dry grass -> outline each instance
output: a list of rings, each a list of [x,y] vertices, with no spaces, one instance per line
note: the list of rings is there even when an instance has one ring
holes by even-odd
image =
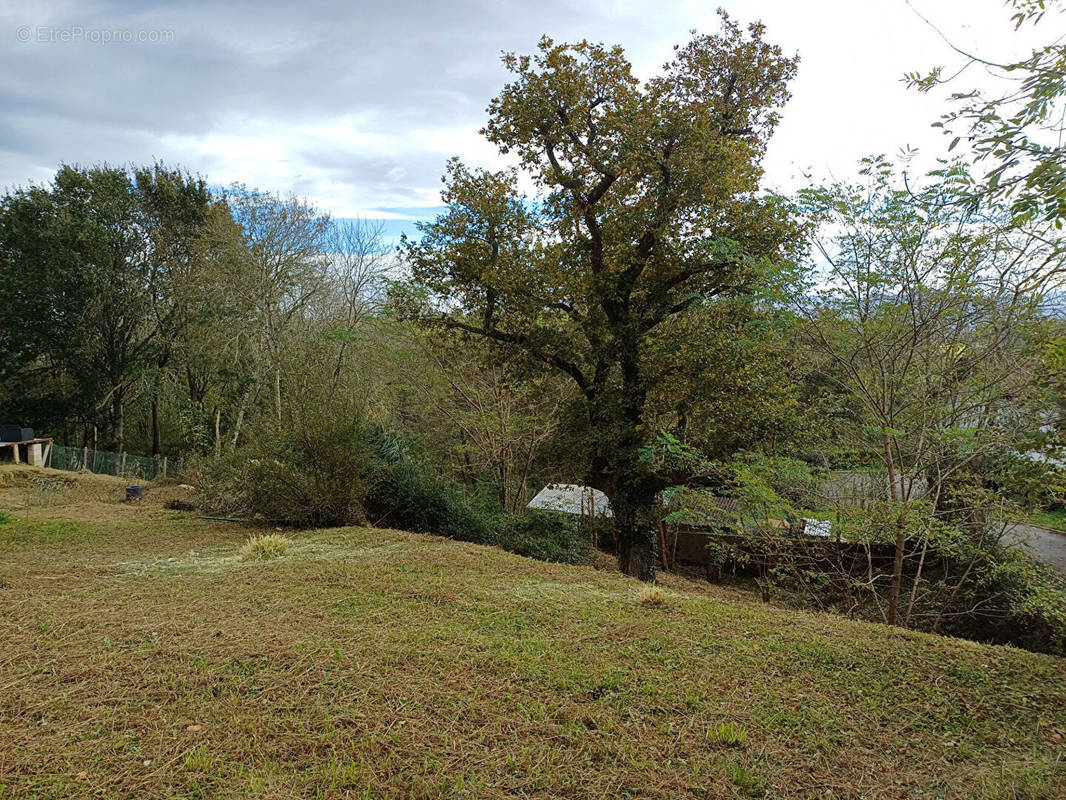
[[[286,558],[249,565],[238,554],[250,530],[162,509],[167,493],[150,487],[142,504],[122,504],[121,482],[78,478],[60,505],[32,508],[29,523],[22,521],[22,486],[0,470],[0,508],[11,515],[0,527],[0,764],[0,797],[7,798],[692,798],[1060,798],[1065,796],[1066,664],[1062,659],[763,606],[734,593],[671,581],[669,613],[634,604],[637,584],[613,573],[530,561],[497,550],[393,531],[354,528],[297,534]]]
[[[642,606],[651,607],[657,607],[665,605],[667,600],[667,596],[663,590],[657,586],[651,585],[646,585],[641,587],[637,593],[637,603]]]
[[[243,560],[264,560],[278,558],[287,554],[293,541],[287,537],[277,534],[265,534],[250,537],[241,548],[240,555]]]

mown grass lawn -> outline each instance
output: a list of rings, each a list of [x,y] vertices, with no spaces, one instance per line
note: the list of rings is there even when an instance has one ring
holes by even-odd
[[[639,584],[608,571],[544,564],[486,548],[393,531],[360,528],[286,533],[295,541],[283,557],[261,562],[239,558],[248,529],[161,508],[169,489],[150,490],[141,506],[120,504],[122,482],[83,477],[44,496],[24,471],[0,472],[0,507],[9,512],[0,540],[0,797],[411,798],[464,797],[621,798],[1060,798],[1066,796],[1066,660],[760,605],[737,592],[671,579],[661,607],[638,604]]]

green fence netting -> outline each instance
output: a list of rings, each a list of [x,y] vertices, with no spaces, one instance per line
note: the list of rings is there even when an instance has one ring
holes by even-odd
[[[125,478],[147,480],[165,477],[173,477],[180,471],[181,463],[179,459],[169,459],[149,457],[126,453],[119,453],[82,448],[52,445],[45,466],[57,469],[76,471],[86,469],[92,473],[120,476]]]

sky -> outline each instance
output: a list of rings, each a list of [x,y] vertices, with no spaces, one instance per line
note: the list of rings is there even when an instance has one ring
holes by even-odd
[[[558,41],[592,40],[623,45],[639,77],[650,76],[690,34],[717,30],[716,2],[656,0],[486,0],[361,2],[352,0],[212,2],[0,0],[0,188],[48,181],[60,163],[147,163],[158,159],[202,174],[214,185],[242,182],[261,189],[304,196],[335,216],[387,220],[389,235],[411,229],[413,220],[433,217],[439,206],[440,177],[447,159],[456,154],[473,166],[499,166],[499,155],[476,133],[485,120],[485,106],[508,79],[499,59],[502,51],[533,52],[542,33]],[[763,20],[768,39],[801,56],[800,70],[765,161],[767,186],[787,192],[813,180],[850,177],[862,155],[918,147],[920,165],[942,155],[948,142],[930,126],[944,109],[944,95],[921,95],[903,85],[903,73],[958,61],[933,25],[956,44],[992,59],[1008,58],[1064,32],[1066,17],[1049,18],[1034,35],[1014,33],[1001,0],[719,0],[737,21]],[[975,71],[967,82],[987,80]]]

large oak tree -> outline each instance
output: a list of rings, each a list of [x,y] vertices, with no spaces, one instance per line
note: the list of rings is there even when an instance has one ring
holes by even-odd
[[[515,77],[491,103],[484,136],[518,161],[515,168],[499,172],[472,170],[453,160],[444,179],[447,212],[404,246],[415,279],[429,289],[431,302],[420,311],[428,321],[489,339],[506,351],[537,358],[569,376],[581,391],[587,428],[587,482],[609,495],[617,522],[620,565],[627,573],[650,579],[654,574],[656,539],[648,518],[658,491],[677,477],[658,473],[642,455],[653,438],[644,418],[651,385],[674,378],[648,363],[646,346],[665,322],[721,298],[754,290],[782,256],[794,234],[779,202],[759,193],[760,162],[798,62],[764,40],[764,26],[754,23],[744,30],[723,14],[719,35],[695,35],[656,76],[641,84],[620,48],[588,43],[558,44],[544,37],[535,56],[506,55],[503,62]],[[535,187],[532,193],[521,191],[522,178]]]

